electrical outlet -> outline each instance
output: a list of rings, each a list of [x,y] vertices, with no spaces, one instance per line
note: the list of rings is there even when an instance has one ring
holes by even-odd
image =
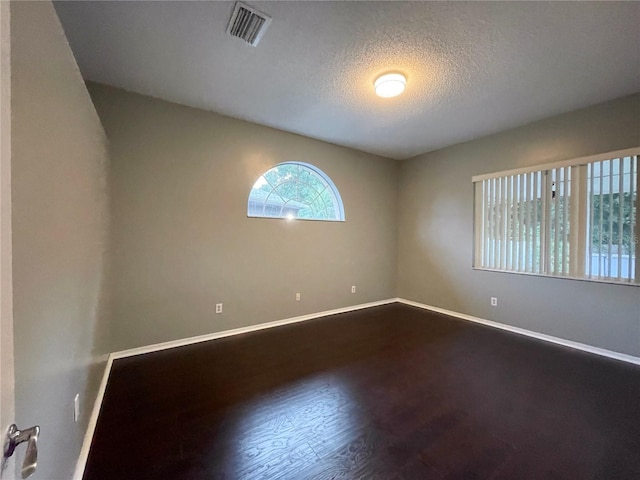
[[[297,292],[295,296],[296,300],[296,301],[300,301],[301,299],[301,295],[298,291],[298,294]]]
[[[491,306],[495,306],[494,307],[498,305],[498,301],[497,297],[491,297]]]
[[[76,422],[77,423],[79,418],[80,412],[79,398],[79,394],[76,394],[74,398],[73,405],[74,408],[73,413],[74,422]]]
[[[221,314],[223,310],[223,305],[222,303],[218,303],[216,304],[216,308],[215,310],[216,314]]]
[[[351,293],[354,294],[356,293],[356,287],[354,284],[351,288]]]

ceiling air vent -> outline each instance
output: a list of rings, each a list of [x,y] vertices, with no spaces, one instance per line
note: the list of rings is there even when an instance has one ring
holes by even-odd
[[[271,21],[271,17],[241,2],[236,2],[227,30],[229,34],[242,40],[255,47],[259,42]]]

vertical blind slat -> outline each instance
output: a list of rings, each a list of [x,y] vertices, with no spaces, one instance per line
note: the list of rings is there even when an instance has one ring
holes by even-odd
[[[492,202],[492,183],[489,179],[488,186],[487,213],[488,217],[488,221],[487,225],[488,231],[487,256],[487,266],[492,268],[491,261],[491,218],[492,212],[491,214]]]
[[[494,179],[494,184],[493,206],[492,210],[493,226],[492,250],[493,262],[493,268],[498,268],[498,259],[499,253],[498,244],[499,240],[498,229],[498,218],[496,209],[499,202],[499,179]]]
[[[569,237],[571,229],[570,222],[570,211],[569,200],[571,193],[571,167],[564,167],[564,198],[563,221],[563,235],[562,254],[563,274],[567,274],[569,271],[569,256],[570,252]]]
[[[519,213],[519,222],[520,244],[520,253],[519,264],[521,270],[525,271],[524,263],[525,251],[525,241],[524,214],[525,207],[524,196],[526,180],[526,175],[520,175],[520,190]]]
[[[527,174],[527,220],[526,224],[527,232],[526,240],[527,244],[527,260],[525,266],[525,270],[531,273],[533,270],[531,266],[533,256],[533,252],[531,250],[531,246],[533,243],[533,235],[531,229],[531,217],[532,211],[531,204],[533,199],[533,195],[532,191],[533,187],[533,172]]]
[[[496,268],[502,268],[502,255],[501,257],[503,239],[502,216],[502,204],[504,195],[502,189],[502,181],[501,177],[496,179],[497,186],[496,219],[496,243],[497,241],[496,250]]]
[[[623,221],[624,199],[624,158],[619,158],[618,161],[619,180],[618,185],[618,195],[619,199],[618,204],[618,225],[617,260],[617,278],[622,279],[622,259],[624,250],[623,235]],[[612,209],[611,216],[614,213]]]
[[[507,246],[509,235],[507,227],[508,206],[508,200],[507,185],[508,177],[501,177],[501,182],[502,190],[504,194],[501,207],[502,207],[502,234],[501,257],[501,269],[507,269],[508,267],[506,256],[507,250]]]
[[[513,185],[513,176],[509,176],[507,182],[507,198],[509,199],[507,203],[507,208],[508,212],[506,222],[507,220],[507,229],[508,233],[507,242],[507,269],[511,271],[513,267],[512,258],[513,247],[512,242],[512,225],[511,218],[512,220],[513,203],[512,199]]]
[[[594,220],[594,203],[593,199],[595,194],[594,189],[595,181],[594,164],[588,164],[588,171],[589,183],[588,198],[589,214],[590,220],[588,226],[588,245],[587,249],[588,261],[588,278],[593,278],[593,251],[592,240]]]
[[[542,182],[541,190],[542,208],[541,231],[541,252],[542,258],[541,273],[546,274],[550,273],[549,265],[550,263],[550,241],[551,237],[550,232],[550,186],[549,171],[544,171],[541,178]]]
[[[553,266],[552,266],[554,275],[558,273],[559,245],[559,231],[560,227],[559,202],[559,169],[553,169],[554,175],[553,177],[555,182],[555,196],[553,200],[554,214],[554,233]]]
[[[521,187],[521,176],[517,175],[515,178],[514,190],[515,204],[514,218],[515,224],[515,254],[514,263],[516,271],[520,271],[521,243],[521,201],[520,197]]]
[[[491,181],[490,212],[490,250],[489,263],[491,268],[495,268],[495,196],[496,182],[494,178]]]
[[[489,192],[490,185],[490,181],[485,179],[484,184],[484,190],[483,205],[485,210],[484,213],[484,237],[483,264],[486,268],[490,265],[488,263],[489,241],[488,229],[489,227],[489,204],[488,206],[490,191]]]
[[[600,182],[599,201],[600,208],[599,209],[599,213],[600,213],[598,221],[599,229],[598,258],[598,279],[602,276],[603,267],[602,256],[603,227],[604,222],[603,213],[603,202],[604,178],[603,176],[604,162],[598,162],[600,169],[600,174],[599,178]]]
[[[530,249],[531,245],[530,224],[530,216],[531,210],[530,206],[532,178],[533,173],[528,173],[530,174],[525,174],[526,183],[525,196],[524,200],[525,202],[525,247],[525,263],[524,268],[526,272],[531,272],[531,253]]]
[[[566,236],[567,214],[566,207],[567,191],[566,193],[567,185],[566,167],[560,170],[561,178],[560,188],[561,192],[558,205],[562,214],[560,221],[561,221],[559,234],[560,240],[559,248],[560,254],[558,257],[559,261],[559,274],[565,274],[566,242]]]
[[[488,190],[489,180],[483,180],[483,206],[484,210],[483,223],[483,240],[482,263],[483,267],[488,267],[488,230],[488,197],[489,193]]]
[[[496,179],[492,179],[492,185],[491,208],[491,244],[490,256],[491,268],[496,268],[496,222],[497,220],[495,211],[496,207],[498,192],[498,183]]]
[[[608,210],[607,214],[609,219],[608,231],[607,254],[608,265],[607,276],[612,276],[613,232],[613,208],[614,202],[613,198],[614,180],[614,161],[609,159],[609,199]]]
[[[533,272],[539,273],[538,264],[535,260],[536,256],[536,250],[538,246],[538,179],[539,175],[538,172],[534,172],[533,177],[533,195],[530,197],[534,200],[533,203],[533,233],[532,231],[533,240],[531,243],[531,249],[533,253],[534,263],[533,268]]]
[[[638,156],[634,156],[631,160],[630,188],[631,192],[631,206],[632,212],[635,207],[635,215],[631,215],[630,238],[629,270],[631,280],[635,279],[636,283],[640,283],[640,252],[638,248],[638,238],[640,234],[639,224],[636,217],[640,214],[640,193],[638,189],[640,188],[640,161]],[[635,262],[631,258],[635,256]]]

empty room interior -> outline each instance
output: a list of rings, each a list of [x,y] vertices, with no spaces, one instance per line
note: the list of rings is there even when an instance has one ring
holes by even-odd
[[[2,428],[6,433],[2,479],[82,480],[547,479],[587,480],[640,479],[640,464],[640,2],[455,2],[1,1],[1,173]]]

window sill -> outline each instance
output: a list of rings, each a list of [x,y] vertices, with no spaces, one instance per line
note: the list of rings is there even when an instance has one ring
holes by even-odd
[[[568,280],[586,282],[634,287],[640,287],[640,283],[623,281],[619,281],[614,279],[581,278],[559,275],[553,275],[536,273],[507,271],[503,270],[478,267],[473,266],[472,269],[478,271],[484,271],[497,273],[521,275],[526,276],[549,278],[564,280]]]

